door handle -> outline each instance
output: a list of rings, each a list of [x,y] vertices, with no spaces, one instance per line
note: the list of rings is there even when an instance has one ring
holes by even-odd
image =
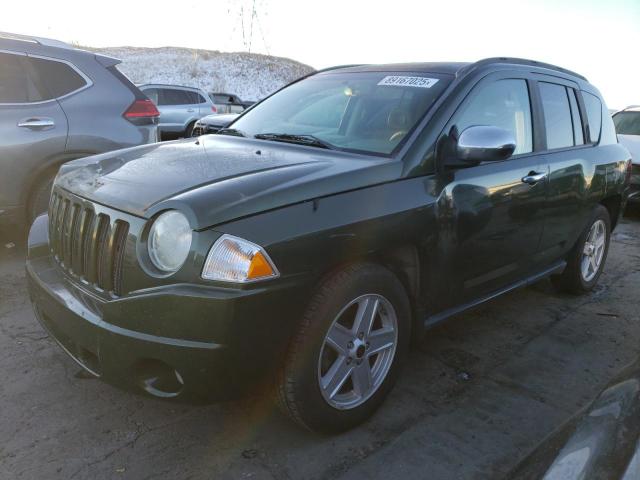
[[[523,183],[525,183],[529,185],[534,185],[547,177],[547,173],[543,172],[533,172],[533,171],[528,174],[530,175],[525,176],[521,179]]]
[[[188,111],[186,112],[193,112],[196,110],[191,108],[186,110]]]
[[[30,118],[22,120],[16,126],[23,128],[28,128],[33,130],[37,130],[47,128],[54,127],[55,123],[53,119],[44,117],[42,118]]]

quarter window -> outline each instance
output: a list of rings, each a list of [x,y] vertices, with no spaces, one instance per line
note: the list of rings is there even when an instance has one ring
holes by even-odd
[[[571,112],[566,88],[564,86],[543,82],[539,83],[546,130],[546,141],[548,149],[553,149],[569,147],[574,145],[574,132]]]
[[[532,152],[533,141],[530,99],[526,81],[518,79],[504,79],[484,86],[480,86],[478,91],[474,93],[469,102],[463,106],[461,111],[456,114],[455,124],[460,132],[471,126],[484,125],[500,127],[512,133],[516,141],[516,149],[514,154],[520,154]]]
[[[602,121],[602,105],[599,99],[595,96],[586,92],[582,92],[589,126],[590,140],[593,143],[599,143]]]

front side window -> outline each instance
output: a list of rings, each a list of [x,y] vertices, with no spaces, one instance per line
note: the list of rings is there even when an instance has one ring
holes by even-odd
[[[612,117],[618,134],[627,135],[635,135],[640,136],[640,111],[625,111],[617,113]]]
[[[602,104],[597,97],[587,92],[582,91],[589,126],[590,142],[595,143],[599,142],[602,123]]]
[[[331,148],[389,155],[409,135],[450,82],[449,76],[438,74],[395,72],[342,72],[336,71],[316,75],[295,83],[262,102],[233,123],[232,128],[246,136],[273,134],[314,137]]]
[[[566,87],[561,85],[544,82],[539,83],[546,130],[546,137],[547,149],[553,149],[570,147],[574,145],[574,132],[572,116]]]
[[[521,154],[533,152],[532,120],[529,94],[526,81],[519,79],[507,79],[496,81],[486,85],[482,85],[472,92],[471,98],[454,117],[454,123],[460,133],[469,127],[482,125],[499,127],[512,133],[516,143],[514,154]]]

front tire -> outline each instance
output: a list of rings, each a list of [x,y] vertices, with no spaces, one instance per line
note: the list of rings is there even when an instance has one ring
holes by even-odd
[[[409,347],[411,320],[409,301],[403,286],[393,273],[380,265],[364,263],[344,268],[323,281],[309,303],[298,330],[293,338],[277,380],[278,399],[281,409],[297,423],[313,431],[332,433],[348,430],[368,419],[381,404],[394,385]]]
[[[603,270],[609,248],[611,227],[609,212],[603,205],[599,205],[595,208],[587,227],[568,256],[567,265],[563,273],[552,277],[552,281],[558,290],[565,292],[577,294],[589,292],[596,284]]]
[[[189,123],[185,131],[185,138],[191,138],[193,135],[193,133],[195,125],[195,121],[194,121],[190,123]]]
[[[44,213],[47,212],[48,208],[55,175],[54,173],[48,173],[42,177],[33,189],[31,194],[27,213],[28,217],[27,219],[29,226],[32,224],[35,218]]]

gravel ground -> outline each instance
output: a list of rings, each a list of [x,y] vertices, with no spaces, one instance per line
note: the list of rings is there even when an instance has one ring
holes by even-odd
[[[365,478],[492,479],[503,477],[544,438],[597,395],[613,375],[637,358],[640,348],[640,216],[626,217],[615,233],[604,275],[594,293],[580,297],[555,294],[548,280],[507,295],[436,328],[413,351],[399,383],[377,415],[362,427],[337,437],[319,436],[298,429],[261,397],[208,406],[183,406],[127,394],[87,377],[46,335],[35,319],[28,300],[23,269],[24,251],[18,246],[7,248],[12,236],[0,240],[0,439],[0,479],[144,479],[148,478],[195,479],[336,479]]]

